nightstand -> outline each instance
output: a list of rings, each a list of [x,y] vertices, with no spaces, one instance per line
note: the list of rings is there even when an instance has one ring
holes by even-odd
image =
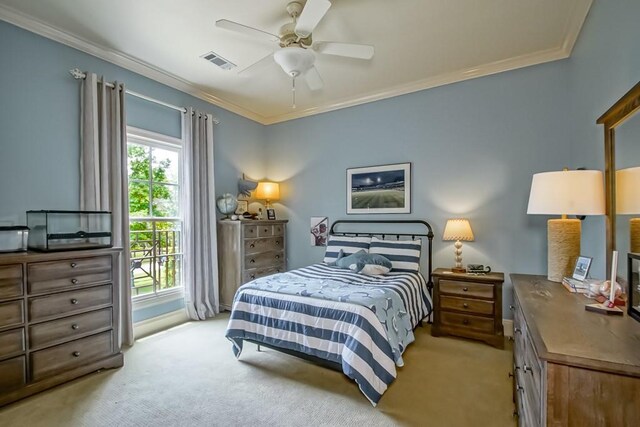
[[[504,334],[502,322],[502,285],[504,281],[504,274],[497,272],[479,275],[463,273],[453,273],[448,269],[439,268],[434,271],[432,275],[434,282],[433,294],[435,311],[434,320],[431,331],[433,336],[456,336],[479,340],[483,341],[497,348],[504,348]]]

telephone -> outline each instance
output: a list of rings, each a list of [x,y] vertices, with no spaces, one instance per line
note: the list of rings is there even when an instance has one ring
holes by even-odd
[[[489,266],[485,266],[481,264],[468,264],[467,267],[467,273],[472,274],[487,274],[491,272],[491,267]]]

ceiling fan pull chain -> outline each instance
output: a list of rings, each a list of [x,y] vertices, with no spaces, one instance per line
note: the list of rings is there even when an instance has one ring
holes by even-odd
[[[295,109],[296,109],[296,87],[295,82],[296,84],[296,79],[294,75],[292,78],[292,108]]]

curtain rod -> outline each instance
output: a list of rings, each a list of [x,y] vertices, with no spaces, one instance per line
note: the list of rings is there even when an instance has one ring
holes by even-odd
[[[167,103],[163,101],[155,99],[145,95],[127,89],[126,94],[154,103],[185,113],[188,112],[186,108]],[[77,80],[86,79],[86,74],[77,68],[68,71],[76,81]],[[103,82],[107,87],[114,88],[115,86],[111,83],[107,82]],[[213,123],[218,124],[221,122],[215,117],[213,119]]]

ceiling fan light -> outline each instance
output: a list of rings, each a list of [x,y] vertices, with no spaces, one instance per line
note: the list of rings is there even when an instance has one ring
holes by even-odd
[[[295,77],[304,73],[314,65],[315,57],[311,51],[298,47],[288,47],[276,51],[274,55],[274,59],[288,75]]]

